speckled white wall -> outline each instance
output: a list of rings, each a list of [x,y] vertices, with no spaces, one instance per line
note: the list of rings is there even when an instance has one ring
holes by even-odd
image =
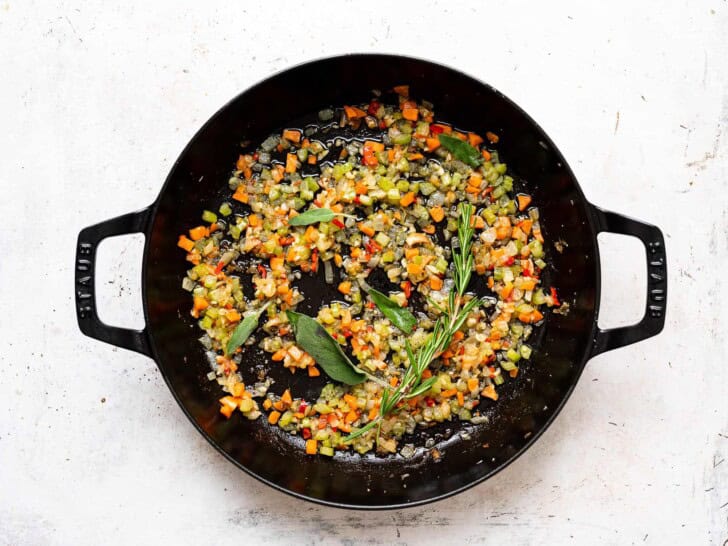
[[[320,2],[104,2],[0,0],[0,237],[4,251],[0,263],[0,375],[0,544],[413,544],[438,543],[549,544],[725,544],[728,539],[728,357],[724,323],[728,258],[728,6],[725,1],[609,2],[335,2],[325,9]],[[444,62],[491,83],[525,108],[559,144],[592,202],[660,225],[666,234],[671,287],[666,331],[655,339],[593,359],[564,412],[531,451],[489,482],[448,501],[400,512],[361,513],[317,507],[271,491],[225,462],[184,419],[150,359],[86,339],[77,330],[72,301],[72,262],[76,236],[81,227],[146,205],[154,199],[176,155],[206,118],[236,93],[277,70],[315,57],[353,51],[399,52]],[[127,238],[107,243],[102,258],[101,306],[108,321],[140,325],[139,241]],[[604,242],[606,323],[634,318],[644,275],[638,246],[622,250],[617,240]]]

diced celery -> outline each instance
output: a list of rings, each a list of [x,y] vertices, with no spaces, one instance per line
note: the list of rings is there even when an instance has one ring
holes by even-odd
[[[512,191],[513,187],[513,178],[509,176],[505,176],[503,180],[503,186],[506,190],[507,191]]]
[[[215,213],[208,210],[204,210],[202,214],[202,220],[209,223],[214,223],[216,222],[218,217]]]
[[[420,184],[419,188],[420,192],[421,193],[425,196],[428,196],[435,192],[437,188],[432,184],[428,182],[425,182]]]
[[[495,170],[500,174],[505,174],[507,167],[505,163],[500,163],[495,166]]]
[[[333,457],[334,455],[334,451],[333,447],[325,446],[321,446],[319,449],[319,453],[326,456]]]
[[[502,374],[499,374],[494,377],[494,381],[496,385],[502,385],[504,382],[504,378]]]
[[[534,263],[540,269],[545,269],[546,267],[546,262],[541,259],[536,259]]]
[[[377,185],[383,190],[388,191],[394,188],[395,188],[395,184],[388,178],[386,177],[382,177],[377,181]]]
[[[399,202],[399,201],[401,197],[400,191],[396,188],[394,188],[387,191],[387,199],[393,202]]]
[[[220,205],[219,210],[220,214],[224,216],[225,217],[229,216],[232,212],[232,208],[230,204],[226,202],[224,202]]]
[[[290,424],[292,420],[294,414],[290,411],[286,411],[280,418],[278,422],[278,426],[284,427]]]
[[[401,180],[397,182],[396,186],[399,191],[405,193],[409,191],[410,185],[408,181],[404,180]]]
[[[400,145],[406,145],[410,143],[411,139],[411,134],[406,133],[402,133],[392,137],[392,140],[393,144]]]
[[[389,236],[382,232],[380,232],[375,236],[375,241],[382,247],[386,247],[392,239]]]
[[[370,206],[372,203],[372,197],[368,195],[360,195],[359,197],[359,201],[362,205],[366,206]]]
[[[520,353],[511,347],[507,350],[506,357],[512,362],[518,362],[521,358],[521,357]]]
[[[525,345],[521,345],[520,350],[521,357],[527,360],[531,357],[532,353],[532,349],[530,346],[523,344]]]
[[[483,214],[483,215],[488,225],[493,225],[496,219],[496,215],[490,208],[486,208]]]
[[[307,189],[302,188],[299,193],[300,200],[301,199],[305,201],[309,201],[313,199],[315,194],[311,191]]]
[[[303,181],[310,191],[316,192],[320,189],[318,184],[316,180],[312,177],[306,177]]]
[[[540,241],[535,239],[529,243],[529,247],[534,258],[539,258],[543,257],[543,249],[542,245]]]

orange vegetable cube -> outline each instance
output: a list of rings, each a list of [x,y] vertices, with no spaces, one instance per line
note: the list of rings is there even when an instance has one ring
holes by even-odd
[[[318,444],[317,440],[313,439],[309,439],[308,441],[307,439],[305,446],[305,450],[306,454],[313,455],[317,454],[318,450]]]
[[[275,425],[281,417],[281,413],[278,411],[273,411],[269,414],[268,421],[269,423]]]

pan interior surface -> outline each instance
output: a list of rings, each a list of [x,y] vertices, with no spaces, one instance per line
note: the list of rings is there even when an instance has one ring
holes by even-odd
[[[564,159],[545,134],[525,113],[494,89],[459,72],[426,61],[387,55],[351,55],[312,62],[280,73],[246,91],[220,110],[195,136],[175,164],[160,195],[147,242],[143,283],[145,312],[152,346],[162,374],[188,416],[221,452],[247,472],[277,488],[314,501],[340,506],[378,508],[418,504],[449,495],[483,480],[516,457],[543,431],[568,397],[588,356],[598,303],[599,273],[595,234],[589,220],[589,207]],[[499,134],[498,153],[531,195],[540,210],[542,227],[547,242],[563,241],[567,250],[559,254],[550,243],[547,248],[549,267],[545,284],[557,287],[562,300],[571,303],[568,315],[550,314],[538,333],[533,358],[518,377],[487,410],[488,421],[477,426],[453,421],[401,441],[418,447],[414,457],[338,454],[333,458],[306,456],[299,440],[269,425],[263,417],[250,422],[237,413],[229,421],[219,414],[220,386],[205,379],[210,368],[198,339],[202,333],[189,315],[190,295],[180,287],[187,264],[176,245],[178,235],[199,222],[200,210],[218,205],[223,195],[228,195],[227,180],[244,141],[254,145],[292,121],[327,107],[369,101],[372,89],[387,89],[409,83],[412,96],[433,102],[437,119],[483,134],[489,130]],[[323,383],[272,366],[273,392],[316,392]],[[245,380],[267,364],[262,354],[251,353],[241,370]],[[323,297],[320,280],[311,279],[303,294]]]

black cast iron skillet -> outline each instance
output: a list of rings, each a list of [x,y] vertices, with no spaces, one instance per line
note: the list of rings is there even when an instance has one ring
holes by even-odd
[[[567,400],[587,361],[597,354],[655,336],[664,326],[667,284],[664,242],[659,228],[593,206],[585,198],[569,166],[548,137],[526,113],[495,89],[455,70],[423,60],[389,55],[347,55],[307,63],[277,74],[239,95],[214,115],[191,140],[174,165],[156,201],[151,206],[83,229],[78,240],[75,283],[78,324],[85,335],[153,357],[182,410],[216,449],[245,472],[282,491],[309,500],[334,506],[372,509],[411,506],[446,497],[487,479],[519,456],[540,436]],[[190,295],[179,287],[187,265],[176,243],[178,235],[199,222],[201,209],[218,205],[227,188],[229,174],[244,141],[259,143],[270,133],[324,107],[369,101],[371,89],[388,89],[407,82],[414,97],[433,101],[438,118],[477,132],[494,131],[500,135],[498,152],[538,204],[547,241],[563,240],[568,246],[562,254],[549,247],[548,285],[557,286],[562,299],[572,305],[567,316],[550,313],[537,334],[534,356],[517,381],[507,383],[499,400],[485,409],[490,421],[476,426],[450,422],[405,440],[417,446],[416,456],[407,460],[398,455],[385,457],[338,454],[333,458],[305,455],[299,438],[290,437],[269,426],[264,418],[249,422],[238,414],[228,421],[218,413],[219,387],[205,378],[209,368],[197,339],[200,334],[189,315]],[[108,326],[98,319],[94,295],[96,246],[107,237],[139,232],[146,236],[142,277],[145,329],[138,331]],[[641,321],[635,325],[604,331],[597,326],[600,297],[600,271],[597,235],[604,231],[639,237],[647,249],[648,286],[646,311]],[[308,379],[272,366],[276,393],[290,386],[297,395],[313,396],[323,386],[324,378]],[[330,296],[319,279],[304,279],[303,291],[316,306]],[[242,368],[244,378],[269,365],[260,354],[250,351]]]

